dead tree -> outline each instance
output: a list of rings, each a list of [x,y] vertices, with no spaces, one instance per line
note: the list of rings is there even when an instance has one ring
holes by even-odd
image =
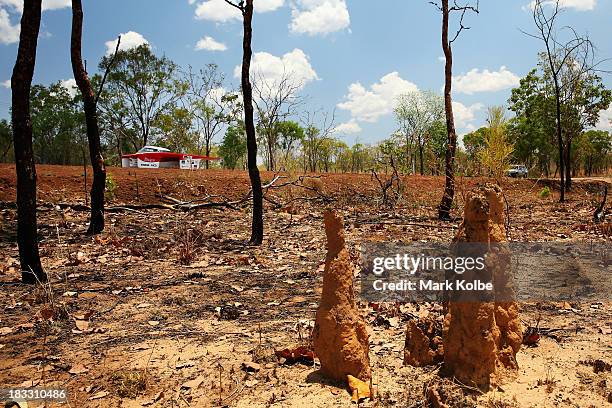
[[[257,165],[257,145],[254,121],[253,92],[250,77],[250,69],[252,53],[252,46],[251,48],[252,36],[253,0],[241,1],[238,5],[229,0],[224,0],[230,5],[240,10],[243,17],[243,58],[241,72],[241,85],[243,97],[246,137],[247,135],[247,163],[252,190],[253,202],[252,223],[252,227],[250,243],[254,245],[260,245],[263,241],[264,226],[263,225],[263,193],[259,171]]]
[[[267,169],[270,171],[276,171],[277,164],[276,153],[278,142],[278,136],[277,125],[282,121],[296,112],[298,107],[303,103],[303,98],[297,95],[303,84],[299,81],[293,81],[288,73],[284,72],[282,76],[279,80],[267,80],[261,72],[257,72],[254,84],[254,90],[255,98],[254,102],[258,115],[260,130],[265,139],[267,162]]]
[[[24,0],[18,53],[11,80],[12,100],[12,121],[17,181],[18,244],[23,283],[33,284],[39,281],[44,282],[48,278],[43,270],[39,255],[37,225],[36,200],[36,172],[33,152],[32,137],[32,125],[30,113],[30,92],[36,59],[37,43],[41,19],[42,0]]]
[[[560,189],[560,203],[565,201],[565,192],[571,190],[571,153],[572,135],[569,131],[564,140],[563,133],[563,126],[561,113],[565,100],[573,98],[575,92],[574,85],[578,82],[587,74],[593,72],[599,63],[593,61],[594,46],[588,36],[580,36],[572,27],[563,27],[571,33],[568,41],[564,42],[558,38],[556,27],[557,19],[562,10],[560,1],[535,0],[532,7],[534,23],[537,29],[536,34],[523,33],[544,43],[546,60],[554,88],[555,98],[555,122],[559,157]],[[550,7],[551,13],[546,13],[546,7]]]
[[[390,178],[382,180],[381,179],[375,169],[371,169],[372,175],[377,181],[380,187],[382,198],[382,205],[392,207],[400,200],[402,193],[402,183],[392,154],[389,158],[389,163],[392,169],[392,173]],[[390,200],[389,193],[390,188],[393,195],[392,200]]]
[[[457,143],[457,137],[456,133],[452,103],[452,70],[453,62],[452,45],[457,39],[463,31],[471,28],[464,25],[464,19],[467,12],[479,13],[479,1],[477,0],[475,6],[467,4],[463,5],[458,4],[457,0],[453,0],[453,5],[449,7],[449,0],[441,0],[441,3],[433,2],[429,2],[439,9],[442,14],[442,46],[445,58],[445,76],[444,101],[446,116],[447,138],[447,142],[445,158],[445,185],[444,194],[438,210],[438,216],[440,220],[451,220],[450,213],[454,198],[455,188],[454,168]],[[454,12],[460,13],[459,27],[454,36],[450,39],[449,32],[449,25],[450,15]]]
[[[311,111],[305,111],[301,117],[300,121],[305,130],[305,137],[303,143],[303,169],[304,173],[308,172],[315,173],[317,170],[324,141],[332,136],[336,129],[336,113],[335,109],[328,111],[322,108]]]
[[[190,65],[188,69],[184,74],[185,80],[189,88],[186,94],[186,98],[189,105],[189,110],[195,117],[199,132],[203,140],[203,146],[198,142],[198,150],[203,151],[206,157],[211,155],[213,140],[223,129],[223,125],[229,123],[231,116],[231,105],[228,96],[223,94],[223,85],[225,78],[223,73],[219,71],[218,66],[213,63],[209,63],[204,68],[195,72]],[[208,170],[210,166],[209,160],[206,160],[205,166]]]
[[[89,146],[90,159],[93,170],[93,181],[90,194],[91,200],[91,207],[90,222],[87,234],[91,235],[101,233],[104,229],[104,194],[106,179],[106,170],[102,154],[98,121],[96,97],[89,78],[83,64],[81,52],[82,48],[83,9],[81,0],[72,0],[72,11],[71,60],[74,77],[83,98],[87,137]]]

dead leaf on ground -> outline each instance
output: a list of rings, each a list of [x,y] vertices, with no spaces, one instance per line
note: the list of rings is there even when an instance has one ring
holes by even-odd
[[[81,312],[73,314],[73,318],[76,320],[88,320],[93,316],[94,312],[93,310],[88,310],[90,311],[82,312]]]
[[[371,398],[371,392],[369,383],[367,383],[351,375],[347,375],[348,384],[351,391],[352,396],[351,401],[357,403],[362,400],[367,398]]]
[[[246,380],[245,382],[245,386],[248,387],[252,387],[258,384],[259,382],[259,381],[254,379],[252,380]]]
[[[142,402],[142,406],[147,406],[152,405],[158,401],[164,396],[164,392],[162,391],[160,391],[150,400],[143,403]]]
[[[204,376],[198,376],[198,377],[192,380],[186,382],[182,384],[181,388],[190,389],[196,389],[203,383],[205,379]]]
[[[110,393],[106,391],[102,391],[100,392],[99,392],[90,397],[89,400],[93,400],[100,399],[105,397]]]
[[[301,362],[307,364],[314,364],[314,352],[306,346],[300,346],[293,349],[276,350],[275,353],[277,357],[285,359],[286,364],[293,364],[297,362]]]
[[[79,375],[79,374],[83,374],[89,372],[89,369],[83,365],[81,364],[75,364],[69,371],[70,374]]]
[[[13,332],[13,329],[10,327],[1,327],[0,330],[0,336],[8,335],[9,334]]]
[[[85,320],[75,320],[75,324],[78,330],[84,332],[88,330],[89,328],[89,321]]]

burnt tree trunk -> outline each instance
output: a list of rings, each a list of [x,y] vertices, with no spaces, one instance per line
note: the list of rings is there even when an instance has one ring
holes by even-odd
[[[547,53],[550,67],[554,81],[556,108],[556,131],[559,156],[558,167],[560,178],[560,202],[565,202],[565,167],[564,146],[562,133],[561,110],[561,102],[560,87],[558,78],[552,58],[552,54],[549,46],[547,42]],[[555,173],[556,176],[557,171]]]
[[[244,36],[243,41],[243,58],[242,65],[241,82],[243,97],[247,143],[247,162],[249,175],[253,193],[252,229],[250,243],[254,245],[260,245],[263,241],[264,226],[263,225],[263,194],[260,175],[257,165],[257,145],[254,121],[254,114],[252,88],[250,80],[250,69],[252,53],[251,43],[252,35],[253,0],[246,0],[246,4],[242,7]]]
[[[566,173],[565,178],[565,190],[567,191],[571,191],[572,185],[572,176],[571,155],[571,151],[572,139],[570,138],[567,143],[566,149],[565,166]]]
[[[420,175],[423,176],[424,174],[424,142],[420,142],[419,145],[419,151],[420,171]]]
[[[83,98],[85,117],[91,164],[93,169],[93,179],[90,196],[91,200],[91,207],[90,222],[87,234],[91,235],[101,233],[104,228],[104,193],[106,178],[106,171],[102,154],[97,112],[96,99],[92,86],[84,67],[81,54],[82,42],[83,11],[81,0],[72,0],[72,12],[71,59],[73,72],[75,79]]]
[[[446,116],[447,136],[447,145],[445,157],[445,185],[444,194],[439,207],[438,216],[440,220],[450,220],[450,213],[454,197],[455,190],[454,167],[457,139],[454,121],[452,102],[452,66],[453,62],[452,49],[449,39],[449,0],[442,0],[442,46],[445,57],[445,78],[444,99]]]
[[[43,270],[39,255],[37,225],[36,202],[36,173],[32,142],[32,126],[30,114],[30,90],[35,67],[37,46],[41,18],[42,0],[25,0],[21,22],[21,29],[18,53],[11,80],[12,100],[12,122],[17,180],[17,210],[18,216],[17,227],[20,263],[23,283],[33,284],[39,281],[43,282],[47,280],[47,275]]]

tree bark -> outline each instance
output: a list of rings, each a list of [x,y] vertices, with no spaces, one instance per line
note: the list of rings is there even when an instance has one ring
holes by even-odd
[[[552,60],[550,60],[551,66],[551,70],[553,70],[553,74],[555,86],[556,110],[556,126],[559,157],[559,164],[558,168],[560,177],[560,202],[565,202],[565,169],[564,146],[562,134],[561,115],[560,89],[557,77],[554,73],[554,65],[552,64]],[[550,50],[549,52],[549,60],[550,58]]]
[[[423,176],[424,174],[424,143],[419,142],[419,152],[420,170],[420,175]]]
[[[252,53],[251,43],[252,35],[253,0],[246,0],[243,10],[243,57],[241,79],[245,119],[245,126],[247,141],[247,161],[249,176],[253,193],[252,229],[250,243],[254,245],[260,245],[263,241],[264,228],[263,223],[263,194],[260,175],[257,165],[257,145],[254,121],[254,114],[252,88],[250,80],[250,69]]]
[[[36,202],[36,173],[32,142],[32,126],[30,112],[30,90],[35,67],[37,46],[41,18],[42,0],[25,0],[21,22],[21,29],[18,53],[11,80],[12,100],[12,122],[17,180],[18,246],[23,283],[32,284],[38,281],[43,282],[47,280],[47,275],[43,270],[39,255],[37,225]]]
[[[572,176],[571,155],[571,151],[572,139],[570,138],[569,137],[566,148],[565,168],[566,172],[565,181],[565,190],[567,191],[571,191],[572,185]]]
[[[449,0],[442,0],[442,46],[445,57],[445,80],[444,97],[446,117],[447,135],[447,145],[445,159],[445,173],[446,177],[444,194],[439,207],[438,216],[440,220],[451,220],[450,213],[454,197],[455,188],[454,171],[457,138],[454,121],[452,102],[452,68],[453,60],[451,43],[449,41]]]
[[[93,179],[90,196],[91,200],[91,207],[90,222],[87,234],[92,235],[101,233],[104,229],[104,194],[106,178],[106,171],[101,149],[100,136],[97,113],[96,98],[82,60],[82,38],[83,12],[81,0],[72,0],[72,10],[71,59],[74,77],[83,98],[87,135],[91,162],[93,170]]]

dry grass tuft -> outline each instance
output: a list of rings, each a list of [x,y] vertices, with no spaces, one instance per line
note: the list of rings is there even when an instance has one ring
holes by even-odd
[[[116,394],[123,398],[134,398],[136,397],[147,389],[147,378],[145,370],[129,370],[127,371],[121,371],[113,374],[111,378],[112,383],[116,386]]]

